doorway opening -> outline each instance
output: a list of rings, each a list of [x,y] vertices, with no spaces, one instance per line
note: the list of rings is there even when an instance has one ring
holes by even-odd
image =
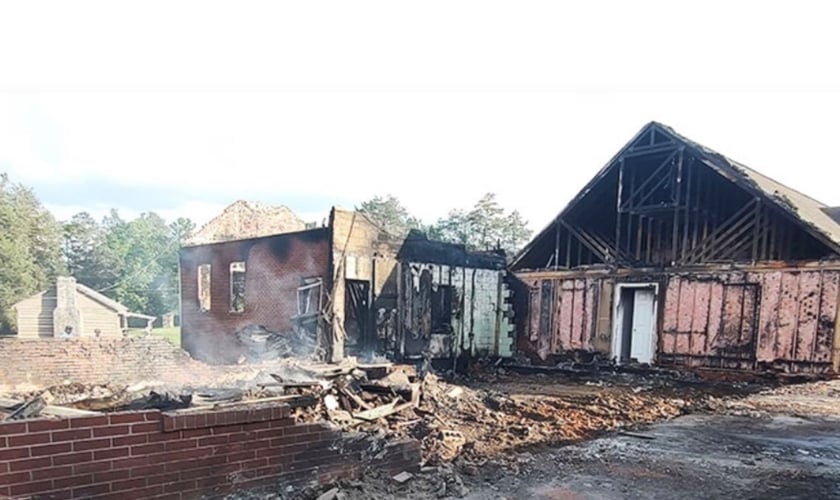
[[[344,328],[346,333],[345,348],[348,353],[356,355],[371,347],[370,322],[370,283],[365,280],[354,280],[346,279],[345,284],[345,307]]]
[[[635,362],[653,364],[656,348],[656,315],[658,285],[654,283],[617,284],[615,295],[615,306],[613,326],[612,357],[619,363]]]

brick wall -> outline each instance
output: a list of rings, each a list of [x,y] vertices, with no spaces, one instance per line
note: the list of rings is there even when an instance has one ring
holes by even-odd
[[[198,377],[208,372],[211,368],[190,358],[187,354],[164,339],[153,337],[137,337],[114,339],[93,339],[85,338],[63,339],[58,338],[36,339],[20,339],[12,337],[0,338],[0,384],[11,386],[23,384],[39,386],[49,386],[59,384],[66,380],[86,384],[111,383],[128,384],[142,380],[177,380],[177,375],[183,373]]]
[[[0,497],[69,498],[161,498],[186,499],[272,484],[279,488],[323,485],[341,478],[359,477],[366,467],[377,467],[391,474],[417,469],[420,459],[419,442],[401,441],[382,447],[366,436],[344,434],[320,424],[295,424],[285,404],[211,412],[133,412],[55,420],[35,420],[0,423]]]
[[[181,287],[181,326],[183,347],[196,358],[210,362],[233,363],[242,354],[233,334],[247,325],[261,325],[275,332],[289,332],[293,330],[292,317],[298,314],[297,291],[303,278],[318,277],[329,280],[329,229],[321,228],[302,232],[183,248],[180,253]],[[245,262],[245,309],[243,313],[230,312],[230,263]],[[202,312],[198,299],[198,266],[210,264],[210,310]]]

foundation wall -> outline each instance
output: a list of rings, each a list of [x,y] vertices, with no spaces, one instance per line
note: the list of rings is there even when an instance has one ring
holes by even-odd
[[[366,467],[375,467],[389,474],[417,470],[421,458],[418,441],[401,441],[382,447],[373,446],[369,438],[343,434],[319,424],[295,424],[286,405],[277,405],[222,411],[181,413],[133,412],[55,420],[43,419],[0,423],[0,498],[76,498],[121,499],[130,498],[191,499],[209,495],[215,497],[232,491],[270,485],[275,488],[318,486],[343,478],[358,478]],[[369,449],[376,449],[376,455],[368,454]]]
[[[84,384],[130,384],[142,380],[164,380],[176,383],[189,381],[179,379],[180,374],[198,377],[206,373],[209,367],[192,359],[189,355],[162,338],[152,337],[133,337],[114,339],[70,338],[21,339],[10,337],[0,339],[0,384],[10,388],[18,386],[30,386],[45,387],[61,384],[67,381]]]

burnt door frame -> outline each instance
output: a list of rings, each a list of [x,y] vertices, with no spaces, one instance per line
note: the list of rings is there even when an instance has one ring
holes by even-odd
[[[344,323],[343,327],[348,336],[350,331],[349,326],[354,320],[358,329],[358,336],[354,345],[350,346],[345,344],[345,350],[349,350],[357,354],[375,348],[375,342],[372,325],[372,300],[371,291],[372,287],[371,280],[345,279]]]
[[[613,315],[611,349],[610,355],[619,364],[629,362],[629,356],[626,360],[623,352],[628,350],[632,354],[632,332],[633,318],[635,311],[635,292],[642,290],[652,290],[653,300],[651,315],[650,350],[651,355],[649,363],[655,365],[658,350],[659,284],[655,282],[625,282],[616,284],[613,294]],[[622,300],[625,291],[633,293],[632,306],[629,307],[629,315],[626,301]]]

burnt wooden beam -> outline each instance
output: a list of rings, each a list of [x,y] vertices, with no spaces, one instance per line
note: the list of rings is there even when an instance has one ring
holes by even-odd
[[[644,260],[642,256],[642,238],[644,226],[644,216],[638,216],[637,220],[636,235],[636,239],[634,257],[638,260]]]
[[[652,183],[660,184],[663,179],[667,179],[669,177],[660,175],[660,174],[669,167],[670,163],[674,158],[676,154],[680,152],[681,148],[679,149],[675,149],[654,171],[647,179],[631,192],[629,196],[626,197],[626,202],[622,203],[623,199],[619,191],[619,211],[623,210],[623,207],[629,206],[637,195],[641,193]],[[622,169],[619,172],[619,179],[621,182],[621,177]],[[621,166],[625,165],[623,157],[621,161]],[[618,185],[621,189],[621,184]]]
[[[569,232],[575,236],[579,244],[583,244],[585,246],[591,251],[606,261],[606,258],[609,254],[609,248],[601,248],[595,243],[589,240],[583,231],[576,228],[561,218],[559,220]],[[580,260],[580,251],[578,256]]]
[[[690,210],[692,197],[691,196],[693,171],[691,158],[686,167],[686,195],[684,205],[685,205],[683,225],[683,237],[680,260],[682,261],[684,258],[687,250],[689,237],[689,229],[691,213]]]
[[[767,208],[767,220],[769,231],[768,238],[768,247],[767,256],[768,260],[776,260],[775,256],[776,244],[776,239],[778,235],[777,225],[773,219],[771,211]]]
[[[701,258],[713,250],[711,247],[717,244],[721,239],[726,238],[731,231],[736,229],[749,213],[751,206],[751,202],[743,206],[723,222],[716,226],[701,243],[701,247],[698,252],[692,252],[692,256],[700,257]]]
[[[751,215],[750,211],[753,207],[754,201],[745,205],[721,224],[708,236],[701,241],[701,245],[699,249],[692,249],[687,258],[687,260],[697,261],[706,258],[708,253],[713,252],[716,245],[734,230],[735,230]]]
[[[761,215],[761,227],[763,231],[761,241],[759,253],[759,261],[768,260],[768,242],[770,235],[770,221],[768,216],[768,212],[764,204],[762,202]]]
[[[567,238],[566,239],[566,267],[567,269],[571,268],[571,246],[572,238],[571,234],[567,229],[566,234]]]
[[[616,245],[620,241],[621,231],[621,213],[623,190],[623,180],[625,163],[624,158],[621,158],[619,163],[618,180],[617,192],[616,209],[616,218],[615,239]]]
[[[626,158],[631,158],[650,155],[658,153],[671,151],[677,149],[678,147],[676,143],[672,142],[667,144],[660,144],[650,147],[641,147],[631,148],[631,150],[621,155]]]
[[[675,180],[676,196],[675,203],[676,207],[674,211],[672,233],[672,261],[676,263],[680,261],[678,252],[679,220],[680,210],[679,210],[681,198],[682,176],[684,153],[684,148],[680,148],[678,158],[677,171]]]
[[[703,187],[701,170],[694,165],[693,169],[695,173],[695,200],[694,223],[692,227],[692,238],[691,247],[692,251],[696,247],[699,236],[699,231],[701,222],[701,218],[703,215],[703,207],[702,203],[703,195]]]
[[[759,233],[761,226],[761,202],[760,198],[757,198],[755,211],[754,212],[754,222],[753,226],[754,228],[752,240],[752,249],[751,247],[752,262],[754,263],[758,261],[759,242]]]
[[[725,238],[718,241],[714,245],[717,249],[717,255],[722,256],[733,255],[730,251],[732,245],[751,242],[745,236],[754,229],[754,219],[752,213],[748,213],[729,231]]]

